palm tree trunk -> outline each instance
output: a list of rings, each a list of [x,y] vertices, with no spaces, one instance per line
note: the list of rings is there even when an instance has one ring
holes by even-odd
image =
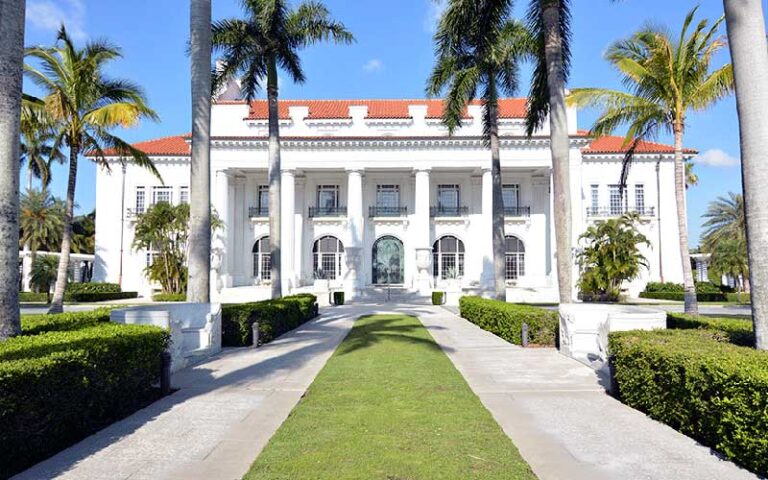
[[[190,28],[191,32],[191,83],[193,128],[192,135],[190,197],[190,222],[187,300],[194,303],[210,303],[210,284],[211,213],[210,190],[210,136],[211,114],[211,0],[191,0]]]
[[[740,137],[742,161],[742,177],[746,217],[749,260],[750,286],[756,349],[768,350],[768,250],[768,191],[765,187],[768,182],[768,169],[766,165],[768,150],[768,124],[765,120],[765,113],[768,109],[768,53],[763,8],[760,0],[724,0],[724,4],[729,43],[734,72],[737,107],[740,126]]]
[[[22,273],[21,286],[22,290],[32,290],[27,280],[30,278],[32,267],[33,269],[36,252],[31,252],[31,243],[28,239],[24,244],[23,248]],[[33,173],[32,164],[30,160],[27,167],[27,178],[26,191],[28,195],[32,189],[32,181]],[[25,264],[28,266],[28,270],[24,268]],[[29,262],[26,262],[27,257],[29,257]]]
[[[0,0],[0,84],[0,291],[0,340],[20,334],[18,246],[19,238],[19,137],[21,102],[24,35],[25,2],[16,0]]]
[[[269,155],[268,175],[269,191],[269,228],[270,232],[271,278],[272,298],[280,298],[282,294],[281,259],[281,164],[279,130],[278,82],[276,61],[273,57],[268,60],[267,86],[269,129],[269,141],[268,145]]]
[[[506,301],[505,260],[506,247],[504,225],[504,209],[502,191],[502,178],[500,158],[500,144],[498,128],[498,104],[494,100],[485,107],[489,109],[491,160],[492,194],[492,241],[495,293],[497,300]]]
[[[570,145],[565,98],[565,85],[563,73],[563,40],[560,30],[560,11],[561,5],[559,0],[541,0],[543,4],[543,20],[545,31],[545,55],[547,66],[548,78],[552,167],[553,184],[554,216],[557,258],[557,272],[560,303],[571,303],[573,299],[573,282],[572,239],[569,154]]]
[[[77,145],[70,145],[69,173],[67,191],[65,203],[64,228],[62,236],[60,255],[54,292],[48,312],[49,314],[62,313],[64,297],[68,279],[68,272],[71,248],[72,228],[74,213],[74,204],[78,162],[79,149]]]
[[[698,305],[696,295],[696,289],[693,277],[688,244],[689,239],[688,234],[686,203],[686,177],[685,162],[683,156],[683,126],[678,124],[674,127],[675,147],[674,167],[675,169],[675,190],[679,235],[678,239],[682,264],[685,306],[684,310],[686,314],[698,315]]]

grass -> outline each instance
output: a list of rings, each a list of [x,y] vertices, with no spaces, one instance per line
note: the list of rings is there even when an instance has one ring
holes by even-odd
[[[318,376],[305,395],[253,464],[245,479],[378,479],[385,480],[450,479],[536,479],[514,446],[418,320],[411,316],[388,315],[361,317]]]

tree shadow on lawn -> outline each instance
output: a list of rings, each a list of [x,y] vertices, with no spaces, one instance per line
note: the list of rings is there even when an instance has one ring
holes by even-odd
[[[338,355],[346,355],[371,346],[385,340],[417,345],[431,350],[442,351],[441,347],[428,335],[420,337],[413,334],[421,330],[428,333],[421,323],[409,324],[402,324],[402,319],[406,314],[391,314],[384,314],[366,315],[358,318],[357,321],[374,317],[381,318],[362,326],[356,324],[354,328],[337,350]]]

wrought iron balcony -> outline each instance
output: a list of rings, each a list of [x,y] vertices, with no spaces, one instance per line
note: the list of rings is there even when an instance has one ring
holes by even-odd
[[[327,206],[323,207],[309,207],[309,218],[324,217],[342,217],[347,216],[347,207],[335,206]]]
[[[626,208],[604,207],[596,208],[588,207],[586,211],[587,217],[600,218],[606,218],[617,217],[629,213],[636,213],[642,217],[653,217],[656,213],[655,207],[651,206],[647,206],[642,208]]]
[[[369,218],[378,217],[401,217],[407,215],[407,207],[380,206],[369,206]]]
[[[249,207],[249,218],[261,218],[269,216],[269,210],[267,206],[260,207]]]
[[[531,207],[527,206],[505,207],[504,208],[504,217],[530,217],[531,211]]]
[[[468,206],[437,206],[430,208],[430,217],[462,217],[468,215]]]

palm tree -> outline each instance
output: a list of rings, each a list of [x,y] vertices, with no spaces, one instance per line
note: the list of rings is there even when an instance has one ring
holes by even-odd
[[[571,55],[570,0],[531,0],[528,13],[528,27],[535,40],[534,69],[530,93],[527,123],[527,132],[530,137],[549,118],[550,132],[550,146],[552,159],[553,213],[555,228],[559,298],[561,303],[571,303],[573,299],[572,210],[571,203],[569,158],[570,144],[568,129],[566,102],[566,86],[569,76]]]
[[[20,241],[30,247],[31,265],[34,265],[38,250],[54,248],[60,244],[64,228],[65,206],[64,202],[53,197],[45,188],[41,190],[29,190],[21,196],[20,225]]]
[[[79,216],[74,218],[73,223],[72,250],[75,253],[90,254],[95,254],[95,222],[96,212],[94,209],[91,213]]]
[[[211,30],[211,0],[191,0],[190,32],[192,114],[191,176],[190,233],[188,271],[187,301],[197,303],[210,303],[211,230],[210,175],[211,78],[211,59],[212,55]]]
[[[135,126],[144,118],[157,119],[156,113],[148,107],[142,89],[129,81],[111,79],[105,76],[104,69],[108,62],[121,56],[119,48],[102,41],[88,43],[84,48],[77,49],[62,25],[57,37],[57,44],[53,47],[34,47],[27,49],[27,57],[38,61],[39,66],[28,64],[24,67],[27,75],[45,94],[43,99],[48,113],[58,124],[54,146],[66,145],[69,149],[69,174],[66,198],[65,219],[56,285],[49,313],[57,313],[63,311],[63,299],[66,286],[71,245],[77,171],[79,155],[85,151],[91,151],[95,155],[92,160],[105,168],[110,168],[105,156],[106,148],[160,176],[148,156],[109,131],[114,128]]]
[[[483,135],[491,151],[492,201],[492,235],[495,294],[498,299],[504,300],[506,295],[505,274],[505,250],[504,215],[498,122],[499,108],[498,101],[501,96],[513,94],[518,86],[518,60],[527,55],[530,41],[524,27],[510,19],[511,0],[491,2],[477,2],[473,0],[451,0],[440,21],[435,37],[436,63],[427,85],[427,95],[437,96],[445,92],[443,121],[451,134],[460,127],[468,104],[475,100],[479,88],[482,92],[480,96],[483,107]]]
[[[20,127],[19,122],[22,99],[22,81],[25,5],[25,0],[0,0],[0,73],[0,153],[0,286],[0,341],[21,333],[19,303],[18,235],[19,179],[19,141]]]
[[[746,223],[743,196],[729,191],[728,197],[719,197],[714,201],[710,202],[707,211],[702,215],[706,220],[703,225],[704,231],[702,237],[702,247],[710,252],[714,250],[717,244],[724,240],[731,239],[746,243]]]
[[[27,190],[32,189],[32,179],[36,178],[40,180],[42,186],[46,187],[51,183],[50,168],[53,162],[63,163],[66,158],[58,148],[54,148],[51,143],[55,138],[55,126],[46,111],[43,105],[36,105],[26,101],[22,108],[20,128],[21,132],[20,158],[21,165],[27,164]]]
[[[269,195],[272,297],[276,298],[282,296],[280,256],[281,220],[281,165],[279,131],[278,94],[278,66],[288,73],[293,82],[303,83],[305,79],[299,55],[299,50],[315,43],[328,40],[348,44],[354,41],[354,37],[343,24],[332,19],[329,11],[321,2],[307,1],[291,10],[286,0],[242,0],[247,18],[222,20],[213,24],[213,46],[223,54],[223,67],[217,74],[214,84],[214,91],[224,82],[237,76],[241,77],[245,99],[250,102],[262,87],[265,79],[268,104],[269,130],[269,164],[268,171]]]
[[[685,167],[685,178],[686,188],[697,186],[699,182],[698,174],[694,170],[694,164],[691,160],[686,160]]]
[[[746,243],[744,239],[726,238],[717,243],[711,253],[710,271],[714,271],[721,275],[727,275],[734,279],[738,292],[746,291],[750,291],[748,279],[749,271]]]
[[[747,224],[747,232],[752,294],[752,308],[756,349],[768,350],[768,266],[765,254],[768,249],[768,189],[764,188],[768,180],[768,171],[764,163],[764,156],[768,148],[768,124],[765,120],[765,113],[768,109],[768,61],[764,14],[761,0],[723,0],[731,55],[733,64],[738,115],[739,119],[742,162],[742,174]]]
[[[49,255],[42,255],[36,259],[32,265],[31,276],[30,282],[36,291],[46,293],[47,303],[50,303],[50,293],[51,287],[57,279],[57,270],[58,260],[55,256]]]
[[[733,85],[733,73],[730,63],[711,72],[710,66],[713,55],[725,45],[722,39],[716,36],[722,18],[710,25],[705,18],[689,33],[697,8],[693,8],[686,17],[679,39],[673,39],[667,31],[652,27],[646,27],[627,39],[616,42],[609,48],[606,57],[622,75],[622,80],[631,93],[597,88],[575,89],[569,100],[582,106],[601,106],[604,110],[592,128],[592,133],[598,137],[610,134],[622,124],[629,124],[626,141],[629,151],[625,160],[630,161],[635,148],[640,140],[656,137],[662,130],[674,134],[675,156],[675,186],[679,235],[679,244],[685,291],[685,313],[698,314],[698,307],[688,248],[688,235],[685,193],[686,182],[683,140],[688,112],[705,110],[730,93]],[[622,184],[626,179],[626,167],[622,176]]]

